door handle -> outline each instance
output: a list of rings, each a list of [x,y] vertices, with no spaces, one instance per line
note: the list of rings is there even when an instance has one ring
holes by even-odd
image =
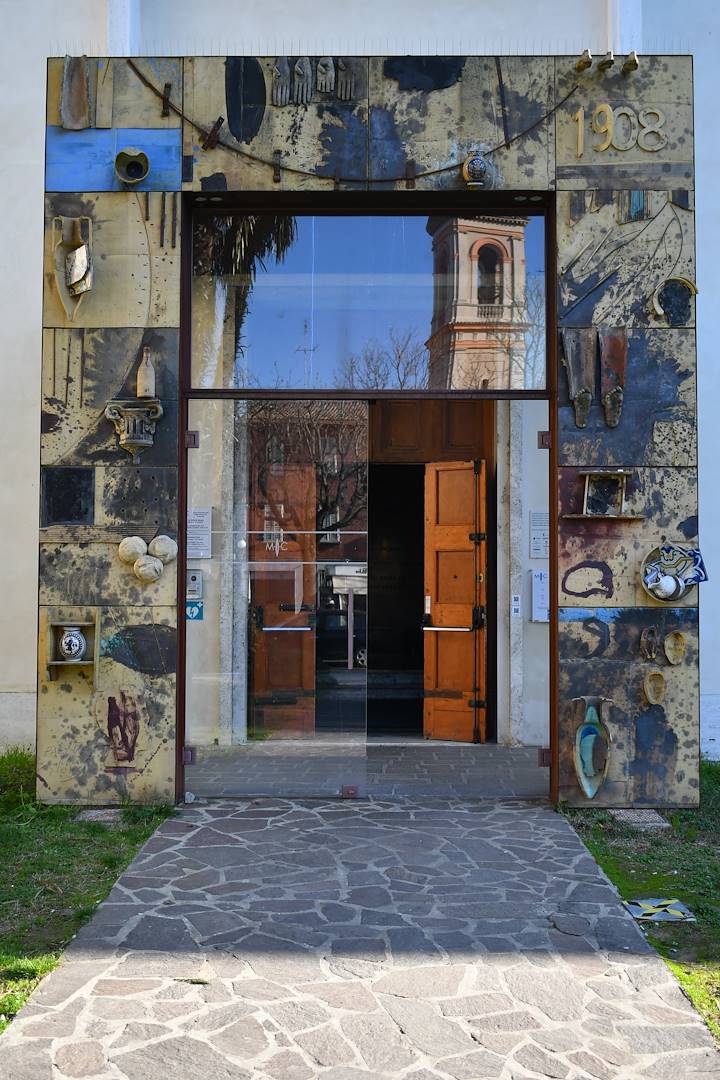
[[[315,629],[313,626],[296,626],[298,627],[290,626],[263,626],[262,628],[263,632],[296,632],[311,631]]]
[[[472,632],[473,627],[437,626],[430,626],[424,625],[422,628],[423,631],[448,632]]]

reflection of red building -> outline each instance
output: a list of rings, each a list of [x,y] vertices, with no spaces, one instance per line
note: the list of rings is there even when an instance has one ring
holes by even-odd
[[[525,230],[529,219],[492,216],[465,218],[430,216],[426,230],[432,235],[434,292],[431,332],[427,342],[429,353],[430,389],[522,389],[525,385],[525,335],[527,328],[525,265]]]
[[[350,619],[350,656],[352,664],[352,609],[348,615],[347,599],[333,596],[332,584],[338,576],[336,565],[365,563],[367,544],[367,415],[364,403],[297,401],[249,403],[247,428],[249,447],[248,551],[252,639],[253,643],[250,688],[251,717],[255,734],[312,734],[315,724],[318,631],[324,628],[333,604]]]

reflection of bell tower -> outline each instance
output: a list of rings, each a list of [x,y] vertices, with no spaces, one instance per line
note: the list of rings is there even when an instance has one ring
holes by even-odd
[[[525,381],[525,228],[529,219],[492,216],[465,218],[430,216],[426,229],[432,237],[434,292],[432,326],[427,345],[429,352],[430,387],[437,389],[492,389],[523,388]]]

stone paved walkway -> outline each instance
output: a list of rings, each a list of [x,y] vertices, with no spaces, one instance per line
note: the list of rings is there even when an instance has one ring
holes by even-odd
[[[396,1080],[527,1080],[540,1077],[603,1080],[699,1080],[720,1076],[720,1053],[661,960],[650,948],[568,823],[545,805],[444,800],[343,802],[262,800],[191,807],[161,826],[75,941],[61,967],[45,980],[0,1041],[1,1080],[60,1080],[79,1077],[125,1080]]]

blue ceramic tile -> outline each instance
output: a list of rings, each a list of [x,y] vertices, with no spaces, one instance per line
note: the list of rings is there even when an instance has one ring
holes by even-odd
[[[46,191],[51,192],[77,191],[83,192],[128,190],[120,182],[113,169],[116,154],[125,147],[133,147],[143,151],[150,161],[150,172],[145,180],[133,186],[134,190],[147,191],[160,190],[179,191],[181,184],[181,128],[165,129],[144,129],[122,128],[67,131],[57,126],[48,126],[46,142]]]

